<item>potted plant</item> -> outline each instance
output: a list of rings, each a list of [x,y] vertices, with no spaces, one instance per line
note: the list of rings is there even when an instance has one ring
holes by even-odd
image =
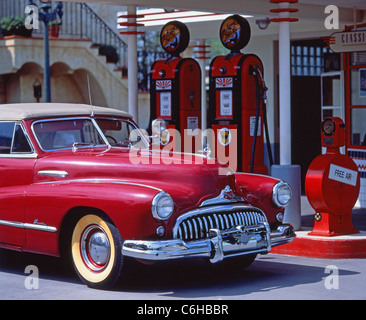
[[[15,35],[25,37],[31,37],[31,36],[33,29],[27,29],[25,26],[25,18],[23,17],[5,17],[0,20],[0,27],[1,35],[5,37],[6,36],[10,36]]]
[[[54,38],[58,38],[61,27],[61,23],[59,21],[55,20],[49,22],[49,37]]]

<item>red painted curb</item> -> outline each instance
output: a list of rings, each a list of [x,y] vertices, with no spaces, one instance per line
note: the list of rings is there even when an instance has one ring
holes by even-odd
[[[322,237],[316,237],[308,236],[306,232],[301,232],[291,243],[276,247],[271,250],[271,253],[298,256],[317,258],[337,259],[360,258],[366,258],[366,234],[364,233],[359,236]]]

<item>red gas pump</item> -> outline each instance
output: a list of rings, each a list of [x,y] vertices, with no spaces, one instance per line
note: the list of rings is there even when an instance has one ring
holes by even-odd
[[[152,66],[150,82],[150,101],[151,120],[157,119],[165,121],[167,129],[171,132],[175,129],[180,132],[181,140],[176,142],[181,143],[182,149],[186,140],[193,140],[194,137],[197,141],[192,142],[192,150],[183,150],[187,152],[194,152],[195,143],[200,142],[200,133],[201,123],[201,72],[199,64],[193,58],[181,58],[180,53],[184,51],[188,46],[190,37],[188,29],[185,24],[177,21],[173,21],[166,24],[162,29],[160,35],[161,44],[164,50],[170,55],[168,59],[156,61]]]
[[[234,136],[237,138],[236,158],[237,156],[237,171],[261,173],[268,174],[268,170],[264,163],[264,152],[263,129],[264,127],[268,145],[270,148],[265,106],[266,99],[265,94],[267,89],[263,77],[263,66],[260,58],[253,54],[244,54],[240,52],[249,42],[251,34],[250,25],[246,19],[238,15],[233,15],[224,20],[220,28],[220,38],[224,46],[231,51],[228,55],[215,57],[210,64],[210,98],[208,116],[208,123],[212,128],[218,141],[215,153],[216,158],[220,159],[220,145],[225,147],[225,155],[229,152],[231,143],[236,140],[228,139]],[[272,165],[272,157],[269,147],[270,161]]]
[[[314,227],[310,235],[329,236],[357,233],[352,224],[352,209],[356,202],[360,188],[360,179],[357,167],[353,160],[348,156],[340,153],[340,147],[345,146],[345,126],[342,120],[336,117],[328,117],[323,120],[321,127],[321,132],[322,146],[327,148],[326,153],[315,158],[308,169],[305,180],[305,190],[309,202],[315,211],[315,218]]]

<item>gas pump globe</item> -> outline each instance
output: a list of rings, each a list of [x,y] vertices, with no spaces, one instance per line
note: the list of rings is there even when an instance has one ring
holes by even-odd
[[[225,19],[221,25],[220,30],[220,38],[223,45],[233,53],[240,53],[240,50],[245,47],[248,43],[250,39],[251,35],[251,31],[250,26],[247,20],[238,15],[234,15]]]
[[[305,189],[309,202],[315,211],[315,216],[314,227],[310,235],[325,236],[332,236],[357,233],[352,224],[352,209],[356,202],[360,188],[360,179],[357,166],[349,156],[340,153],[340,148],[345,145],[345,126],[342,120],[337,117],[328,117],[323,120],[321,124],[321,140],[322,146],[326,148],[326,153],[315,158],[310,165],[307,172],[305,182]]]
[[[162,47],[167,53],[171,54],[171,57],[179,57],[179,54],[185,50],[188,46],[190,37],[189,32],[185,24],[181,23],[177,21],[172,22],[168,23],[162,28],[160,35],[160,42]]]

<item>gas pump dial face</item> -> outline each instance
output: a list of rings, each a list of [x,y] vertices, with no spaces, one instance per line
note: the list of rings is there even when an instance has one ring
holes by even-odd
[[[329,136],[333,135],[335,131],[335,124],[333,120],[328,118],[326,120],[325,118],[323,122],[322,123],[322,132],[325,134],[323,135]]]

